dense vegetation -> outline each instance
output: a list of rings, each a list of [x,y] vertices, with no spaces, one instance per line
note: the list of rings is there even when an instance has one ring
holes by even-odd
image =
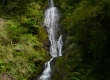
[[[63,0],[65,1],[61,0],[56,3],[62,11],[62,17],[61,21],[63,29],[64,37],[67,36],[64,40],[65,40],[64,51],[64,57],[59,58],[56,64],[57,64],[58,68],[56,72],[53,76],[53,80],[94,80],[110,80],[110,68],[109,70],[110,62],[110,47],[109,49],[110,43],[110,4],[110,0]]]
[[[62,16],[60,22],[62,26],[62,30],[64,42],[63,52],[64,56],[56,59],[55,70],[53,76],[52,75],[53,80],[110,80],[110,68],[109,70],[110,62],[110,47],[109,49],[110,43],[110,0],[54,0],[56,6],[61,10],[62,14]],[[47,35],[45,31],[42,26],[43,19],[44,17],[43,12],[46,7],[47,3],[47,0],[0,0],[0,73],[1,77],[7,76],[10,75],[13,80],[29,80],[31,77],[39,74],[42,68],[43,63],[45,62],[48,56],[45,49],[43,48],[43,44],[47,38]]]
[[[42,3],[42,1],[38,0],[35,1],[31,0],[0,0],[0,38],[0,72],[1,76],[0,80],[6,80],[9,76],[15,80],[27,80],[33,76],[38,75],[38,73],[40,73],[43,64],[46,59],[45,60],[46,55],[46,51],[43,47],[43,43],[47,38],[46,32],[45,31],[42,26],[43,16],[43,7],[41,7]]]

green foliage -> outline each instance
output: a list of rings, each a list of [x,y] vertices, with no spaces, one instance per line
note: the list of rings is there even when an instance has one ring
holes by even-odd
[[[6,26],[3,27],[3,25],[1,28],[2,30],[0,34],[1,36],[1,38],[0,38],[2,42],[0,45],[1,50],[0,51],[0,68],[1,66],[0,71],[0,73],[7,72],[11,74],[18,80],[24,79],[25,78],[26,80],[30,77],[32,77],[32,75],[36,75],[32,73],[34,73],[38,74],[37,69],[39,72],[39,66],[41,65],[35,66],[35,64],[34,63],[40,60],[42,61],[46,60],[44,59],[45,55],[45,51],[42,47],[42,43],[39,42],[38,37],[35,36],[31,34],[27,34],[26,30],[28,30],[21,27],[15,22],[9,20],[8,22],[7,20]],[[3,28],[5,28],[5,31],[2,29]],[[38,70],[37,68],[38,66]]]
[[[110,70],[108,67],[110,64],[109,60],[110,60],[109,54],[110,50],[109,48],[110,44],[110,34],[109,32],[110,28],[109,24],[110,18],[109,16],[110,12],[109,13],[110,5],[110,1],[108,0],[100,0],[102,1],[96,0],[79,0],[79,2],[71,3],[71,1],[69,0],[65,0],[61,3],[60,7],[63,12],[63,16],[61,21],[63,28],[63,33],[68,36],[65,38],[64,53],[64,58],[61,58],[57,60],[58,72],[56,71],[55,75],[54,80],[61,80],[59,79],[68,80],[108,80],[110,79],[109,74],[110,74]],[[58,78],[61,77],[60,79]],[[71,5],[72,4],[74,5]],[[59,77],[56,77],[57,76]]]
[[[2,74],[6,72],[12,75],[17,79],[15,80],[27,80],[33,76],[35,76],[39,74],[42,68],[41,64],[42,65],[44,63],[46,55],[46,50],[43,49],[43,44],[41,43],[47,39],[47,35],[46,32],[41,25],[41,24],[43,20],[43,15],[40,4],[42,3],[41,1],[25,0],[24,1],[20,0],[11,0],[9,1],[5,1],[1,4],[0,2],[0,9],[4,14],[1,13],[2,18],[6,18],[4,20],[0,19],[0,74]]]

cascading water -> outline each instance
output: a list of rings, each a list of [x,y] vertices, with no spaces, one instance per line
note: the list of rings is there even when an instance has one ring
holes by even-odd
[[[49,7],[50,8],[46,9],[45,14],[44,25],[47,31],[49,39],[51,43],[50,50],[50,54],[52,57],[49,61],[45,63],[45,68],[42,74],[38,79],[39,80],[51,80],[51,77],[52,73],[50,64],[53,59],[54,58],[60,56],[62,56],[62,48],[63,44],[62,40],[62,36],[60,33],[60,36],[59,36],[58,32],[59,32],[58,22],[60,17],[58,9],[55,7],[54,6],[53,0],[49,0]],[[60,37],[58,38],[57,39],[58,36]]]

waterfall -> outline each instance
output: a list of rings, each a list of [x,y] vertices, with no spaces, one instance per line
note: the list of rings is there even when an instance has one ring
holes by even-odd
[[[48,0],[48,2],[50,6],[54,6],[53,0]]]
[[[62,45],[63,47],[62,35],[60,34],[59,36],[59,29],[58,22],[60,17],[58,9],[54,6],[53,0],[49,0],[49,7],[50,8],[46,9],[45,14],[44,25],[47,31],[49,40],[50,40],[51,45],[50,48],[50,54],[52,57],[49,61],[45,63],[45,68],[42,74],[38,79],[39,80],[51,80],[51,77],[52,73],[50,64],[51,62],[55,57],[62,56]]]

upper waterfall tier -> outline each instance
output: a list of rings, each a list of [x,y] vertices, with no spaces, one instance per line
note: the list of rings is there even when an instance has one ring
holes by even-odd
[[[49,4],[51,7],[55,5],[54,4],[53,0],[49,0],[49,2],[48,0]]]

